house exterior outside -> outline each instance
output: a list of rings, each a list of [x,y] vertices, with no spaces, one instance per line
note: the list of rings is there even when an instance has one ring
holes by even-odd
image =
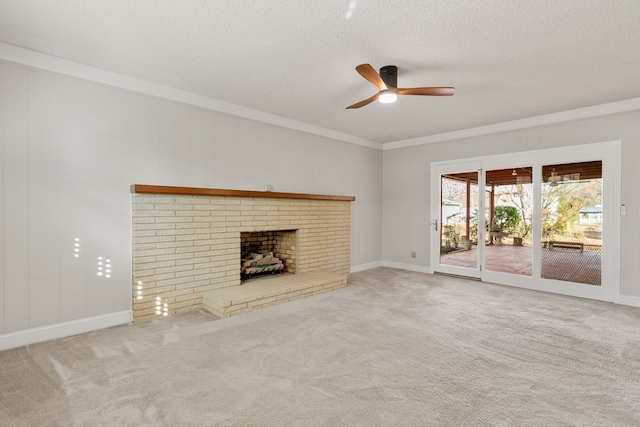
[[[601,204],[596,206],[587,206],[580,210],[580,215],[579,224],[602,224],[602,208]]]

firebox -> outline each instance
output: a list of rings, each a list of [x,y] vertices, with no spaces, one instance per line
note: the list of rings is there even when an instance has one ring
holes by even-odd
[[[296,273],[296,268],[297,258],[296,254],[297,248],[297,230],[279,230],[275,231],[240,232],[241,247],[240,260],[241,278],[243,282],[250,279],[265,275],[270,275],[284,273]]]

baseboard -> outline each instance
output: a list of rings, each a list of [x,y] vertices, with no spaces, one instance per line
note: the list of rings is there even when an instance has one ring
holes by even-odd
[[[367,263],[354,266],[351,266],[350,271],[352,273],[368,270],[376,268],[383,266],[383,262],[381,261],[377,261],[375,262]]]
[[[36,328],[0,335],[0,351],[40,342],[82,333],[131,322],[133,317],[131,310],[118,312],[71,321]]]
[[[640,297],[620,295],[618,304],[636,307],[640,307]]]
[[[430,266],[424,266],[402,263],[395,262],[389,261],[382,261],[383,266],[393,268],[406,270],[423,273],[432,274],[432,270],[431,270]]]

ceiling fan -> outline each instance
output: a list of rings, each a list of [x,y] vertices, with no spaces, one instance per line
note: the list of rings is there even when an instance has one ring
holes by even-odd
[[[455,90],[454,87],[429,87],[407,88],[397,88],[397,66],[390,65],[382,67],[379,74],[375,70],[370,64],[361,64],[356,67],[356,71],[363,77],[378,88],[378,93],[367,99],[346,107],[346,109],[353,109],[362,107],[378,99],[383,103],[391,103],[396,101],[398,95],[438,96],[452,96]]]
[[[551,174],[547,179],[547,183],[552,187],[558,186],[560,184],[578,181],[580,181],[580,173],[576,173],[560,174],[555,171],[554,167]]]

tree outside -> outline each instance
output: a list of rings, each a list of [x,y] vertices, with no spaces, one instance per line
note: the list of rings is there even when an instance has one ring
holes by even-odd
[[[599,221],[585,222],[581,211],[602,206],[602,179],[566,181],[555,185],[548,183],[542,184],[542,242],[553,240],[578,241],[592,245],[601,245],[602,222],[600,213]],[[533,195],[531,183],[498,186],[494,187],[494,213],[493,220],[496,226],[508,233],[510,237],[521,237],[526,245],[532,245]],[[443,218],[443,239],[456,243],[467,237],[466,222],[466,183],[448,179],[442,179],[442,197],[458,205],[458,210]],[[473,207],[469,213],[469,239],[477,243],[478,211]],[[477,185],[473,184],[470,196],[472,206],[478,206],[478,196]],[[491,221],[487,207],[485,214],[487,232]]]

